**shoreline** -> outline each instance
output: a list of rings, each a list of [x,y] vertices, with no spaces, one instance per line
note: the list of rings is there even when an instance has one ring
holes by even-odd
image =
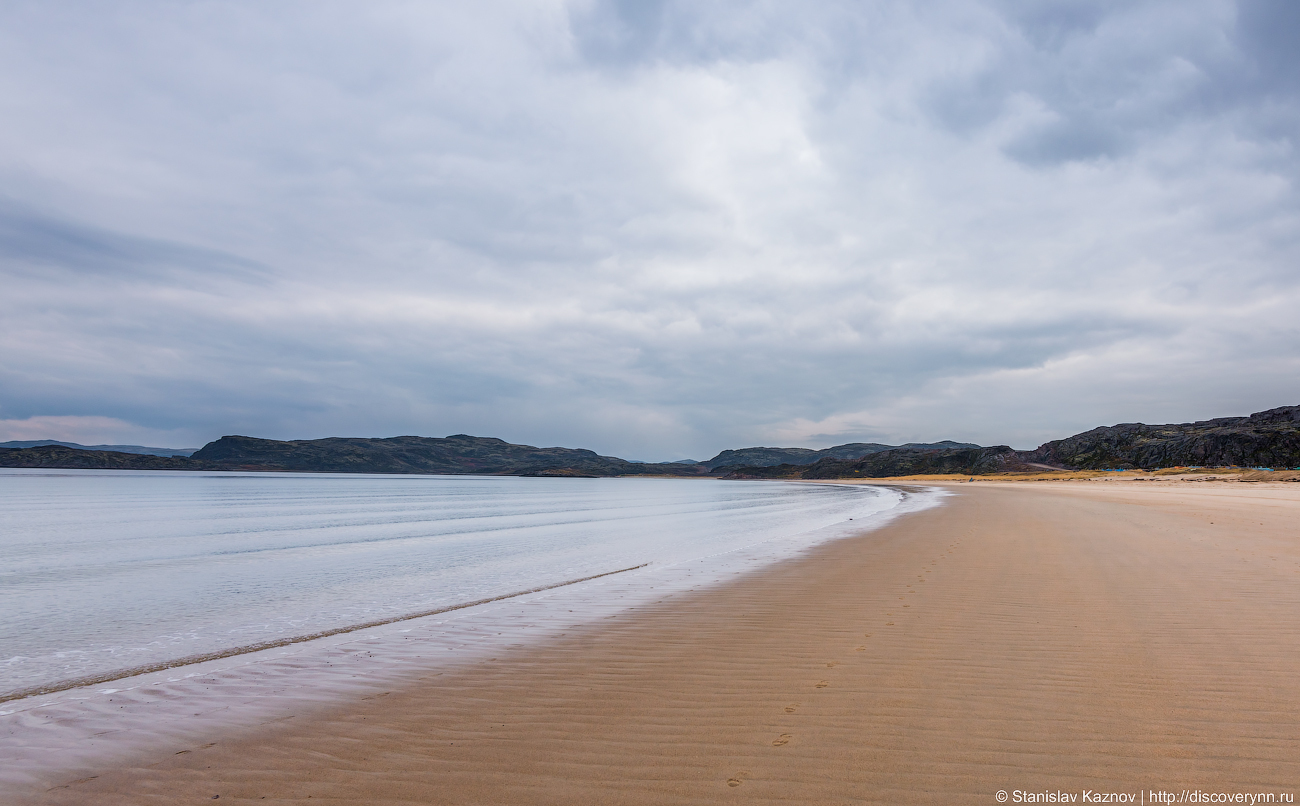
[[[1300,661],[1300,547],[1295,539],[1300,490],[1291,485],[1202,486],[1009,484],[956,486],[944,506],[907,515],[856,538],[834,541],[731,581],[636,609],[536,646],[304,710],[288,724],[214,733],[209,741],[141,754],[112,770],[84,770],[25,802],[167,803],[199,796],[286,802],[311,797],[355,802],[702,803],[738,798],[750,801],[988,803],[997,789],[1130,790],[1197,786],[1229,791],[1293,791],[1300,774],[1300,697],[1292,682]]]
[[[409,621],[417,620],[552,590],[644,568],[647,564],[639,565],[570,580],[539,586],[525,590],[410,614],[405,614],[301,635],[282,638],[154,663],[147,666],[123,669],[91,677],[53,682],[30,689],[0,695],[0,704],[133,678],[154,673],[175,670],[208,662],[247,655]]]
[[[379,687],[400,686],[417,669],[445,671],[538,645],[655,603],[691,595],[691,591],[743,577],[830,540],[876,528],[906,511],[937,504],[942,494],[917,495],[915,489],[885,494],[898,503],[849,523],[774,537],[757,535],[755,542],[700,556],[653,563],[492,598],[330,631],[327,636],[300,640],[279,640],[253,651],[219,651],[188,665],[168,661],[138,675],[113,674],[80,687],[43,686],[49,692],[0,703],[0,756],[8,761],[0,771],[0,788],[23,788],[60,778],[69,770],[87,771],[118,763],[121,759],[208,734],[228,734],[284,718],[297,718],[338,702],[354,700]]]
[[[33,479],[6,489],[10,527],[2,552],[15,561],[16,584],[1,597],[14,616],[0,681],[0,705],[17,699],[269,648],[442,612],[622,569],[677,563],[774,539],[797,548],[898,503],[899,494],[887,489],[684,484],[674,480],[596,480],[585,482],[521,479],[342,480],[280,475],[274,479],[244,478],[235,483],[190,478],[161,481],[135,474],[111,479]],[[47,514],[40,511],[42,496],[73,493],[78,506]],[[62,584],[59,572],[70,553],[84,580],[72,589]],[[268,500],[285,500],[279,520],[261,521]],[[301,509],[300,496],[321,510]],[[169,508],[161,518],[150,515],[157,507]],[[204,504],[188,508],[196,495]]]

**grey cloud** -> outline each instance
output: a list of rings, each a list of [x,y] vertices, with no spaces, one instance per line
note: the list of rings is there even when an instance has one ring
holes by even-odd
[[[1058,51],[1071,40],[1077,37],[1094,35],[1103,20],[1118,10],[1131,8],[1134,4],[1120,0],[1067,0],[1063,2],[1043,3],[1026,0],[1004,0],[992,4],[1017,28],[1023,32],[1038,50]]]
[[[268,277],[268,267],[238,256],[178,243],[123,234],[37,211],[15,201],[0,199],[0,260],[10,271],[47,275],[51,273],[109,275],[124,278],[184,280],[197,285],[234,280],[251,283],[265,283]]]
[[[793,18],[778,7],[760,0],[735,0],[714,4],[691,3],[680,0],[597,0],[574,8],[569,12],[573,35],[579,52],[585,61],[605,69],[626,69],[646,66],[659,62],[677,65],[703,64],[722,61],[749,62],[774,58],[793,47],[795,30],[806,28],[803,14]],[[806,9],[810,17],[823,19],[835,4],[825,4]]]
[[[1298,105],[1251,70],[1265,58],[1257,7],[1235,15],[1223,3],[939,3],[659,4],[466,5],[330,4],[81,7],[74,19],[32,4],[6,35],[29,44],[0,49],[0,87],[0,174],[15,201],[0,209],[0,418],[97,414],[206,439],[236,431],[271,436],[471,432],[655,460],[746,444],[857,438],[1030,443],[1106,419],[1156,419],[1199,398],[1216,413],[1288,403],[1297,335],[1288,306],[1300,302],[1293,155],[1273,131]]]
[[[1183,125],[1196,125],[1258,102],[1266,77],[1254,66],[1257,51],[1266,56],[1275,49],[1253,44],[1263,26],[1251,20],[1266,14],[1243,7],[1239,24],[1229,5],[1220,2],[1174,3],[1158,1],[1137,3],[1084,2],[1056,4],[1001,2],[994,6],[1007,27],[996,54],[969,74],[953,76],[931,88],[928,106],[937,119],[964,136],[978,133],[1006,118],[1017,98],[1034,100],[1049,117],[1008,142],[1006,152],[1013,157],[1037,166],[1126,156],[1141,144]]]
[[[668,0],[648,0],[644,3],[633,0],[611,0],[607,2],[598,2],[573,14],[573,31],[581,51],[587,60],[623,65],[635,64],[651,55],[660,43],[667,12]]]
[[[1300,40],[1300,6],[1286,0],[1243,0],[1239,3],[1236,31],[1238,43],[1244,55],[1257,69],[1256,79],[1270,90],[1290,95],[1300,91],[1300,53],[1297,44]]]

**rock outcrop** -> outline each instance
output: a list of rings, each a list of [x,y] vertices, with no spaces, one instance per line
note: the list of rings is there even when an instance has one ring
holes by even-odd
[[[1070,469],[1157,468],[1184,466],[1225,466],[1291,468],[1300,467],[1300,406],[1287,406],[1256,413],[1245,417],[1232,417],[1182,424],[1153,425],[1130,423],[1098,428],[1060,440],[1045,443],[1035,450],[1023,452],[1023,459]]]

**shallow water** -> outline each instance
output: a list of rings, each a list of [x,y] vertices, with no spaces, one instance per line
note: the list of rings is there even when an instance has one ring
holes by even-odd
[[[0,470],[0,694],[492,597],[649,563],[652,569],[764,544],[769,558],[794,553],[899,505],[901,494],[881,488],[689,479],[563,479],[502,477]]]

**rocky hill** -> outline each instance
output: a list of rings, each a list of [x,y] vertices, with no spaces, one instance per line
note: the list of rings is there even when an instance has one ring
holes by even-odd
[[[327,472],[599,476],[628,475],[699,475],[705,471],[695,465],[635,463],[583,449],[543,448],[509,443],[500,439],[459,434],[443,438],[408,436],[389,438],[329,438],[313,440],[278,441],[242,436],[227,436],[208,444],[190,458],[207,466],[228,469]]]
[[[935,443],[911,443],[901,446],[897,446],[874,443],[850,443],[819,450],[804,448],[782,448],[764,447],[724,450],[712,459],[699,463],[713,470],[730,466],[743,467],[764,467],[784,464],[795,465],[808,465],[823,459],[855,460],[876,453],[900,448],[935,449],[978,448],[975,444],[944,441]]]
[[[64,469],[123,469],[146,470],[181,470],[204,469],[185,456],[168,456],[75,448],[59,445],[46,445],[26,448],[0,448],[0,467]]]
[[[821,450],[798,448],[750,448],[725,451],[700,464],[632,462],[583,449],[543,448],[460,434],[448,437],[338,438],[280,441],[241,436],[224,436],[187,457],[162,456],[51,445],[22,448],[0,448],[0,467],[165,470],[244,470],[326,472],[582,476],[665,475],[685,476],[724,475],[728,478],[811,479],[889,477],[924,474],[979,474],[999,472],[1035,472],[1047,469],[1157,468],[1187,465],[1300,468],[1300,406],[1287,406],[1250,415],[1171,425],[1119,424],[1046,443],[1032,451],[1015,451],[1006,446],[984,448],[964,443],[947,442],[893,446],[870,443],[852,443]]]
[[[849,461],[828,457],[807,465],[786,464],[766,467],[729,467],[726,479],[798,479],[881,478],[914,475],[949,474],[975,475],[1000,472],[1034,471],[1038,469],[1027,465],[1018,452],[1007,446],[931,449],[915,447],[900,447],[877,452],[856,460]]]
[[[791,461],[769,466],[754,465],[719,468],[729,478],[799,478],[808,479],[888,477],[929,474],[982,474],[1000,472],[1039,472],[1046,469],[1151,469],[1182,466],[1230,466],[1284,468],[1300,468],[1300,405],[1277,408],[1243,417],[1229,417],[1191,423],[1160,425],[1133,423],[1097,428],[1068,438],[1049,442],[1032,451],[1015,451],[1008,447],[928,449],[922,446],[906,446],[874,452],[854,462],[825,457],[810,463]]]
[[[16,449],[0,449],[0,466],[34,468],[286,471],[315,472],[531,475],[537,476],[704,475],[709,471],[701,465],[636,463],[582,449],[544,448],[513,444],[494,438],[454,435],[443,439],[409,436],[390,438],[331,438],[312,440],[279,441],[242,436],[227,436],[206,445],[191,456],[166,457],[119,452],[80,449],[54,445]]]
[[[0,443],[0,449],[9,448],[28,448],[52,445],[83,450],[143,454],[149,454],[161,456],[188,456],[195,452],[195,448],[181,449],[153,447],[134,445],[107,444],[89,445],[53,440],[29,440],[25,441],[11,441]]]
[[[1141,468],[1148,469],[1181,466],[1232,466],[1286,468],[1300,467],[1300,406],[1287,406],[1256,413],[1245,417],[1232,417],[1182,424],[1153,425],[1130,423],[1098,428],[1060,440],[1045,443],[1035,450],[1021,453],[1025,460],[1073,469]]]

